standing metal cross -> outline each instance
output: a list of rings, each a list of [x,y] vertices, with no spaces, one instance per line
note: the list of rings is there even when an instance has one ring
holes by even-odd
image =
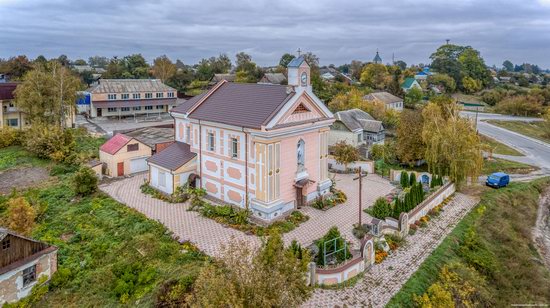
[[[362,179],[363,177],[367,177],[367,174],[363,175],[362,173],[362,169],[360,166],[358,169],[358,176],[352,180],[358,180],[359,182],[359,223],[359,227],[361,227],[362,223]]]
[[[297,50],[298,56],[302,55],[301,54],[301,50],[299,47]]]

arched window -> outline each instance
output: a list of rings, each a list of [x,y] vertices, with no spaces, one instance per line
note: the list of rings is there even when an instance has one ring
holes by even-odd
[[[297,165],[299,170],[301,170],[304,168],[305,164],[305,143],[303,139],[300,139],[297,144]]]

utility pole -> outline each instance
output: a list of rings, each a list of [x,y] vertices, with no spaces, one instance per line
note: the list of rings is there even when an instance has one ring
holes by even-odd
[[[298,57],[300,57],[301,53],[302,52],[300,48],[297,49]]]
[[[362,169],[360,166],[358,169],[358,176],[352,180],[358,180],[359,182],[359,207],[358,205],[359,213],[359,228],[362,224],[362,178],[368,176],[365,174],[364,176],[362,173]]]

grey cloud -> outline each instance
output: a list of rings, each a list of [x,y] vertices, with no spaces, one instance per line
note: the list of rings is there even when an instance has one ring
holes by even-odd
[[[448,1],[444,0],[351,1],[345,0],[334,1],[296,0],[273,1],[265,0],[226,1],[190,0],[182,1],[172,0],[74,1],[0,0],[0,58],[24,53],[34,57],[40,54],[53,57],[63,53],[74,59],[98,54],[108,56],[142,53],[149,60],[161,54],[180,59],[187,63],[194,63],[202,58],[224,53],[232,55],[241,50],[249,52],[257,63],[273,66],[283,52],[293,52],[298,48],[316,53],[321,59],[322,64],[349,62],[353,59],[369,61],[378,48],[385,62],[390,61],[392,54],[408,63],[426,63],[430,54],[448,38],[454,43],[471,45],[480,50],[488,63],[499,65],[507,58],[515,63],[524,62],[536,63],[544,67],[550,67],[550,6],[545,6],[534,0],[481,1],[465,0]]]

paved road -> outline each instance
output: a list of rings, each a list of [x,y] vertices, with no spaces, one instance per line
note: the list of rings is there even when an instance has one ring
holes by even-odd
[[[500,142],[510,146],[522,152],[526,157],[522,157],[506,156],[507,159],[530,164],[540,167],[544,173],[550,174],[550,144],[504,129],[490,124],[484,121],[492,119],[494,120],[517,121],[538,121],[542,120],[538,118],[518,117],[504,115],[483,113],[479,113],[478,116],[477,127],[479,132],[484,135],[491,137]],[[468,117],[475,118],[475,112],[462,112],[461,114]]]

